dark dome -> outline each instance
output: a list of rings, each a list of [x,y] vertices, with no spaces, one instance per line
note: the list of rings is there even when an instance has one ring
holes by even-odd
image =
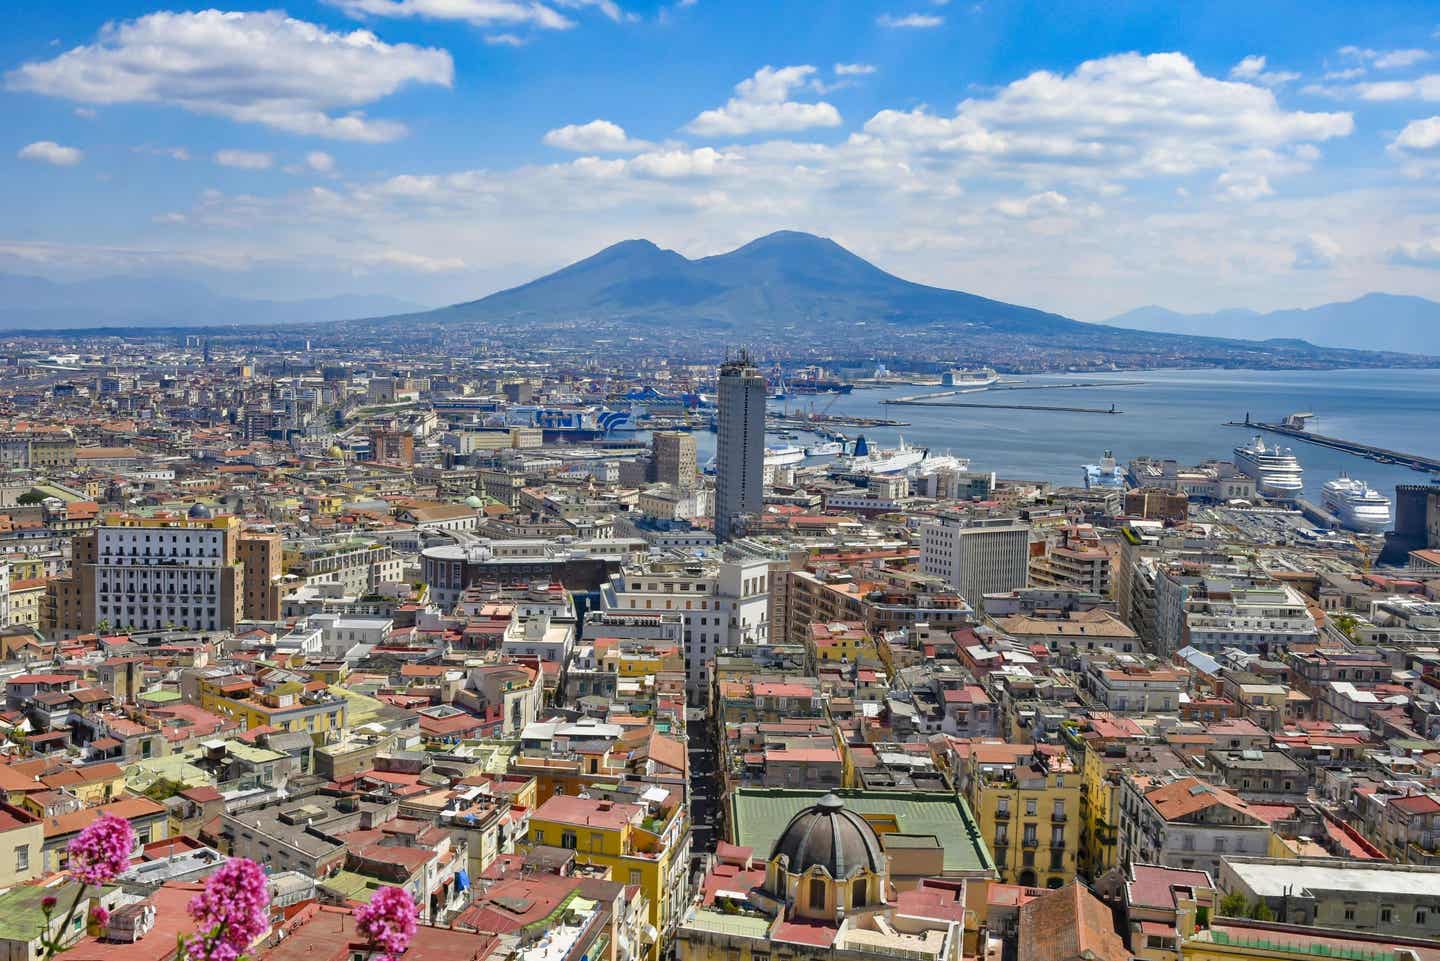
[[[202,503],[197,502],[188,510],[188,517],[192,519],[211,519],[213,515],[212,511]]]
[[[864,818],[852,811],[845,809],[843,801],[834,794],[827,794],[814,805],[796,814],[779,837],[771,854],[771,860],[783,854],[788,858],[787,872],[800,875],[815,866],[823,867],[833,879],[844,880],[863,870],[878,874],[884,871],[884,856],[877,834]]]

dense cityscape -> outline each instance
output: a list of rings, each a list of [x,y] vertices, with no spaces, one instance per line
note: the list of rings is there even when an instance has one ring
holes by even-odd
[[[1342,477],[1305,496],[1306,415],[1236,433],[1234,453],[1198,465],[1152,456],[1075,465],[1073,486],[988,472],[951,453],[872,441],[879,420],[825,413],[831,399],[897,382],[919,403],[1006,397],[1023,382],[989,368],[839,370],[732,351],[722,364],[674,361],[639,372],[541,349],[364,358],[345,346],[234,344],[185,334],[166,340],[13,337],[0,353],[0,630],[5,696],[0,833],[0,933],[10,957],[322,959],[388,957],[531,961],[759,961],[770,958],[929,959],[1440,958],[1440,489],[1420,473],[1391,493]]]

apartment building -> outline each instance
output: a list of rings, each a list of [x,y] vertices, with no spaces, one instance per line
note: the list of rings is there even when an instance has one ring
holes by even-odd
[[[764,644],[770,640],[769,604],[770,564],[766,558],[747,558],[720,561],[696,558],[681,560],[665,560],[624,567],[601,588],[601,610],[607,614],[675,612],[683,617],[687,689],[694,703],[702,703],[709,689],[710,667],[718,651],[748,644]]]
[[[1113,557],[1092,527],[1083,525],[1066,528],[1060,532],[1058,539],[1043,543],[1043,553],[1031,557],[1029,564],[1030,585],[1038,587],[1091,592],[1107,597],[1113,594]]]
[[[996,742],[982,742],[971,745],[965,777],[970,804],[984,837],[989,844],[1002,882],[1025,886],[1057,888],[1075,879],[1080,841],[1081,777],[1066,754],[1059,750]]]

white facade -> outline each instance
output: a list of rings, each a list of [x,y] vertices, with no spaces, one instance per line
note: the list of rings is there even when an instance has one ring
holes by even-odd
[[[8,562],[0,561],[0,627],[8,626],[10,619],[10,570]]]
[[[97,528],[94,604],[95,623],[140,629],[162,629],[172,625],[188,630],[219,630],[232,626],[238,618],[239,593],[233,589],[235,571],[227,572],[226,538],[231,532],[228,528],[206,527],[109,526]]]
[[[762,558],[718,562],[697,560],[623,569],[601,592],[602,610],[608,614],[673,613],[683,617],[687,688],[696,696],[708,691],[711,665],[718,650],[746,643],[765,643],[769,636],[770,573],[768,560]]]
[[[1030,529],[1027,525],[1015,518],[973,518],[960,515],[942,515],[939,519],[922,527],[921,568],[923,573],[942,578],[974,606],[979,607],[985,594],[1011,592],[1028,586]]]

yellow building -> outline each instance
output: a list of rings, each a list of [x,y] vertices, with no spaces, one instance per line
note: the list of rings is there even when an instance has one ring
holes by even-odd
[[[684,672],[685,668],[683,655],[678,647],[627,647],[623,649],[617,646],[606,650],[600,658],[601,670],[625,678],[633,678],[657,675],[664,672]]]
[[[809,633],[806,639],[807,656],[812,670],[828,665],[832,666],[861,664],[872,667],[883,667],[884,663],[873,639],[860,621],[830,623],[818,622],[809,625]]]
[[[669,808],[607,800],[557,795],[544,802],[530,817],[528,844],[565,848],[574,852],[577,863],[607,867],[613,881],[637,887],[646,903],[649,943],[644,957],[658,961],[662,945],[686,912],[687,905],[690,835],[683,805],[672,799]]]
[[[1082,758],[1081,778],[1083,787],[1080,810],[1082,824],[1080,872],[1091,878],[1096,878],[1115,865],[1118,839],[1118,793],[1115,779],[1111,775],[1112,766],[1103,755],[1104,748],[1096,743],[1087,743]]]
[[[7,803],[0,802],[0,887],[8,887],[29,881],[39,876],[42,868],[42,850],[45,838],[42,817]]]
[[[979,824],[981,835],[992,852],[1001,881],[1032,887],[1060,888],[1076,877],[1081,826],[1081,777],[1066,753],[1041,746],[980,741],[972,745],[967,763],[968,800]]]
[[[302,732],[310,734],[316,743],[322,743],[326,732],[345,728],[347,724],[347,701],[327,689],[319,692],[307,691],[303,685],[292,682],[265,689],[257,687],[253,679],[240,675],[224,675],[217,677],[199,679],[200,707],[235,720],[246,730],[267,726],[288,732]]]

